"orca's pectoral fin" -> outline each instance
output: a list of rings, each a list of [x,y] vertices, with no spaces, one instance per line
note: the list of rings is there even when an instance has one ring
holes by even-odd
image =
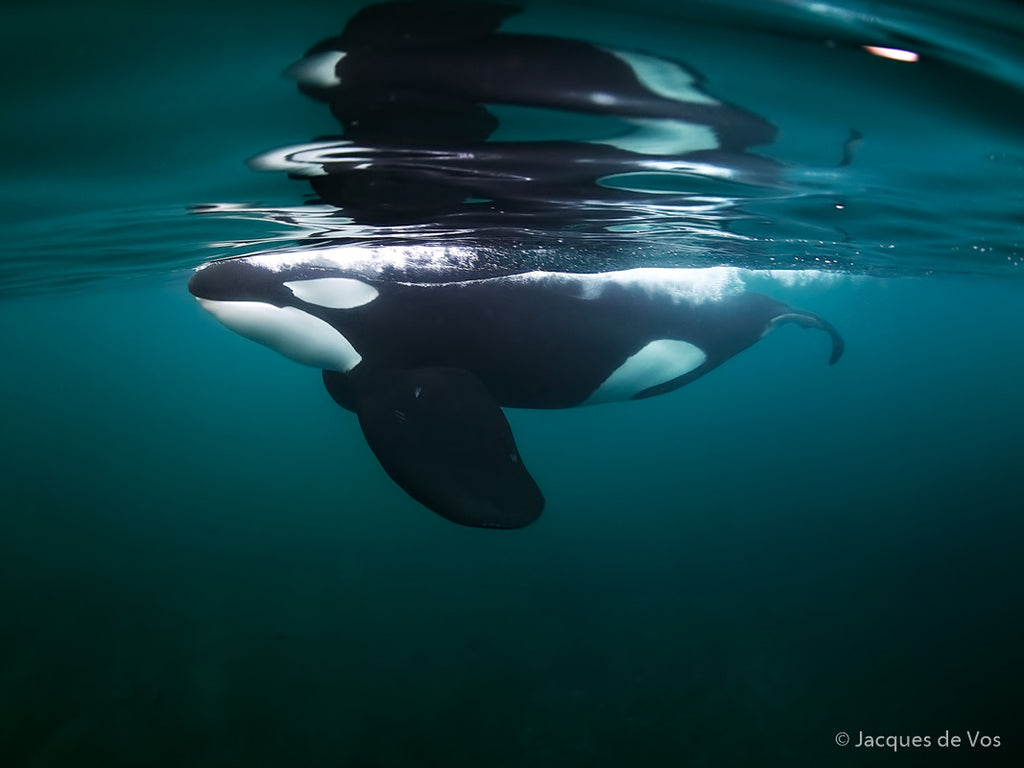
[[[769,323],[766,329],[765,333],[783,324],[792,323],[804,328],[813,328],[823,330],[829,334],[832,344],[832,349],[828,365],[834,365],[841,357],[845,348],[845,342],[833,325],[823,318],[813,313],[801,311],[792,311],[775,316]]]
[[[479,379],[465,370],[450,368],[429,368],[379,371],[361,380],[353,392],[356,412],[368,444],[389,476],[415,499],[447,519],[468,526],[495,528],[520,528],[536,520],[544,507],[544,498],[520,458],[511,429],[498,403]]]

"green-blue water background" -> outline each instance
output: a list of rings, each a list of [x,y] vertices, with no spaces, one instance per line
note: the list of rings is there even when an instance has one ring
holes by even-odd
[[[4,94],[0,332],[0,525],[0,765],[470,766],[1008,764],[1023,738],[1020,693],[1024,335],[1020,219],[1022,91],[950,70],[948,101],[932,93],[909,105],[856,73],[811,110],[797,95],[823,75],[809,49],[793,44],[773,75],[751,78],[744,59],[757,57],[745,30],[723,30],[716,46],[678,17],[634,17],[547,6],[552,32],[663,51],[669,40],[729,99],[798,129],[780,137],[779,159],[824,167],[855,120],[893,121],[870,177],[849,228],[855,248],[893,250],[885,275],[773,291],[778,297],[828,316],[846,335],[847,356],[829,370],[822,339],[794,328],[780,330],[709,377],[665,398],[572,411],[508,413],[521,450],[549,501],[541,522],[513,534],[458,528],[420,508],[389,481],[366,447],[353,417],[332,404],[312,372],[228,333],[202,314],[184,289],[191,267],[231,249],[209,245],[271,236],[271,225],[187,214],[199,203],[297,204],[297,183],[247,172],[241,161],[258,152],[334,130],[324,108],[300,98],[278,72],[351,14],[341,4],[8,5],[0,52]],[[834,745],[836,731],[936,736],[946,731],[1000,734],[1002,749],[873,751]],[[798,207],[776,221],[783,233],[806,235]],[[873,208],[872,185],[899,191]],[[815,227],[826,214],[807,205]]]

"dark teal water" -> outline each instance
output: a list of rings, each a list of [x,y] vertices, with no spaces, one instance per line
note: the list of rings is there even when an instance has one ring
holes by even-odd
[[[184,288],[193,266],[295,236],[284,223],[189,214],[190,206],[217,202],[277,209],[301,204],[303,185],[243,167],[252,154],[334,130],[324,108],[300,97],[278,73],[315,41],[338,30],[353,10],[338,3],[97,5],[11,5],[1,36],[4,101],[0,279],[0,526],[0,764],[14,766],[484,766],[1015,765],[1024,735],[1021,713],[1024,373],[1022,60],[1013,34],[1023,23],[1018,6],[810,6],[632,4],[633,14],[575,6],[535,5],[520,27],[678,56],[701,70],[714,92],[779,124],[779,142],[758,152],[785,163],[793,185],[786,194],[744,199],[744,265],[763,268],[837,259],[837,278],[773,287],[772,295],[827,316],[845,335],[848,354],[832,369],[821,338],[786,327],[686,389],[646,401],[564,411],[508,411],[520,448],[549,501],[541,520],[520,532],[461,529],[424,510],[392,484],[367,448],[354,418],[331,403],[315,373],[229,333],[203,314]],[[914,66],[872,58],[842,41],[890,34],[933,53]],[[836,745],[836,733],[932,737],[931,747],[893,750]],[[836,167],[850,129],[865,135],[852,166]],[[667,226],[644,243],[685,249],[684,233]],[[525,115],[509,122],[522,137],[554,128]],[[969,747],[967,731],[1001,737],[1000,748]],[[945,730],[964,738],[960,748],[936,745]]]

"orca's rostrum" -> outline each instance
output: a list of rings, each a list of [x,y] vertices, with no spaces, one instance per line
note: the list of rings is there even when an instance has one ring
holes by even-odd
[[[188,285],[203,307],[228,327],[299,362],[322,369],[326,389],[338,404],[356,414],[369,446],[393,480],[419,502],[451,521],[477,527],[519,528],[537,519],[545,500],[521,459],[502,408],[562,408],[643,398],[672,391],[707,373],[785,322],[826,331],[831,340],[830,365],[843,353],[843,340],[828,321],[744,288],[734,268],[686,269],[643,268],[589,275],[539,271],[500,276],[465,277],[473,258],[472,246],[394,245],[342,246],[231,258],[203,265]]]

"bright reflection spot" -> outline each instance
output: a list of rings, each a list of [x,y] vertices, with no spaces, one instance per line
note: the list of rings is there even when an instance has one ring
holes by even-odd
[[[908,62],[913,62],[917,61],[919,57],[917,53],[911,51],[893,48],[873,46],[862,46],[865,50],[874,55],[899,61]]]

